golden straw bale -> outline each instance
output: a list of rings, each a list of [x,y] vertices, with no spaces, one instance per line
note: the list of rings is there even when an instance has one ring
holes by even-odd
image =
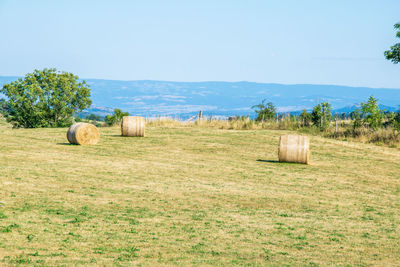
[[[121,135],[124,136],[133,136],[144,137],[145,135],[145,120],[143,117],[131,116],[124,116],[121,123]]]
[[[309,139],[307,136],[291,135],[284,135],[280,137],[280,142],[278,154],[280,162],[291,162],[309,164],[309,157],[310,153],[309,146]]]
[[[74,124],[68,129],[67,136],[68,141],[72,144],[83,145],[92,145],[96,144],[99,140],[100,135],[98,130],[97,127],[92,124],[79,122]]]

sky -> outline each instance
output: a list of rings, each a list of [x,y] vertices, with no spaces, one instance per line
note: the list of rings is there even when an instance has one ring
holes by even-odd
[[[22,76],[36,69],[51,68],[71,72],[82,78],[92,78],[122,80],[212,81],[244,81],[292,84],[330,84],[373,87],[400,88],[400,64],[396,65],[384,59],[383,52],[400,40],[395,38],[394,24],[400,21],[400,0],[394,0],[252,0],[148,0],[144,1],[60,0],[0,0],[0,76]]]

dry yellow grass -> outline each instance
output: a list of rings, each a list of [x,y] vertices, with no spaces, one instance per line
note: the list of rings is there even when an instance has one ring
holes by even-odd
[[[397,149],[311,137],[311,165],[277,163],[277,149],[280,135],[290,133],[286,131],[254,130],[243,131],[198,127],[175,126],[171,127],[149,126],[146,138],[120,138],[120,127],[100,128],[102,138],[96,146],[74,146],[66,144],[65,129],[12,129],[0,120],[0,262],[5,265],[17,264],[110,266],[153,265],[342,265],[367,266],[398,265],[400,256],[400,211],[400,153]]]

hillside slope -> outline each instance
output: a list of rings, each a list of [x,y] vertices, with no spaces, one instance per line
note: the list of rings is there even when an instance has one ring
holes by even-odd
[[[66,129],[11,129],[3,120],[0,124],[0,261],[5,264],[82,265],[102,266],[142,264],[147,265],[274,265],[396,265],[400,256],[400,213],[400,152],[395,149],[330,140],[317,137],[311,139],[311,166],[276,163],[279,135],[286,132],[265,130],[247,131],[223,130],[189,127],[167,128],[148,128],[146,138],[120,138],[118,128],[101,128],[101,140],[98,145],[85,147],[68,145],[65,137]]]
[[[103,116],[112,112],[112,108],[119,108],[136,115],[149,116],[161,115],[176,116],[183,118],[188,118],[202,110],[205,115],[213,114],[222,116],[243,115],[255,115],[254,111],[250,108],[265,99],[271,101],[277,106],[279,112],[291,112],[306,109],[310,109],[319,102],[326,101],[332,104],[333,109],[341,109],[351,111],[351,107],[367,100],[373,94],[386,109],[392,111],[397,110],[400,103],[400,89],[384,89],[327,85],[296,84],[292,85],[248,82],[179,82],[144,80],[134,81],[103,80],[97,79],[86,79],[92,90],[93,107],[87,111]],[[0,77],[0,84],[15,80],[16,77]]]

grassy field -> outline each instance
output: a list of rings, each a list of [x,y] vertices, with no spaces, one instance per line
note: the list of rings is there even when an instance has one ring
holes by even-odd
[[[148,127],[146,138],[121,138],[119,128],[101,128],[101,141],[95,146],[75,146],[66,144],[66,129],[11,129],[4,121],[0,121],[0,265],[35,264],[39,266],[72,265],[102,266],[161,265],[249,265],[253,266],[276,265],[342,265],[359,266],[400,264],[400,149],[311,137],[311,166],[276,162],[279,136],[288,131],[256,130],[224,130],[202,127]]]

